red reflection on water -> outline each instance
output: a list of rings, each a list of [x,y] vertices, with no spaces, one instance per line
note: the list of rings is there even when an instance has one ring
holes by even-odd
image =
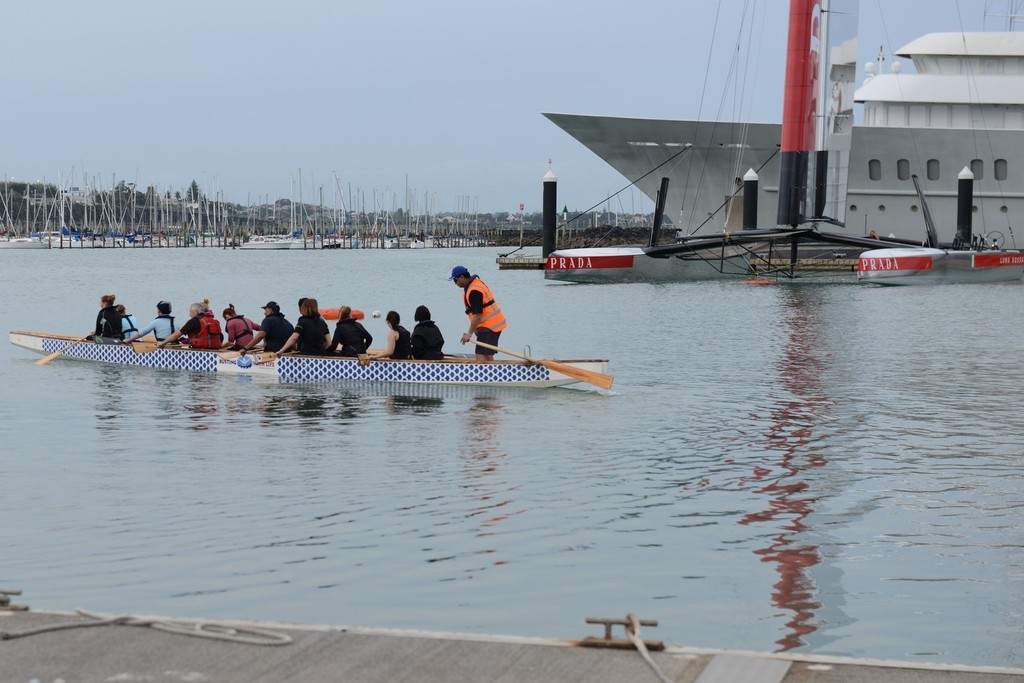
[[[769,454],[777,454],[777,460],[754,468],[753,480],[765,484],[754,491],[768,497],[767,508],[744,516],[739,522],[743,525],[775,523],[782,532],[770,538],[768,546],[753,551],[764,562],[773,563],[779,576],[771,596],[772,604],[791,613],[784,636],[776,641],[782,652],[803,645],[805,636],[817,630],[816,612],[822,605],[815,597],[819,591],[809,569],[822,562],[818,545],[800,543],[799,535],[808,529],[805,520],[813,511],[818,499],[811,492],[811,484],[797,477],[809,469],[826,466],[827,460],[819,448],[815,434],[818,416],[831,404],[831,399],[825,394],[821,379],[825,349],[817,335],[820,327],[815,317],[819,304],[795,289],[790,294],[784,318],[788,333],[778,365],[778,383],[789,396],[776,404],[771,411],[771,425],[762,443]]]

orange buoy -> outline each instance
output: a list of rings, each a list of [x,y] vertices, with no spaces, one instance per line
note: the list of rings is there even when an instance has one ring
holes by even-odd
[[[319,311],[321,316],[326,320],[339,320],[339,308],[320,308]],[[352,309],[350,317],[357,320],[365,319],[365,314],[359,309]]]

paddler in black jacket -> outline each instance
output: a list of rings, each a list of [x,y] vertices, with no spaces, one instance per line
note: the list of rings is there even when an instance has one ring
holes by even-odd
[[[97,316],[95,329],[92,339],[97,340],[103,338],[120,341],[123,340],[122,323],[122,317],[115,307],[115,295],[110,294],[101,296],[100,303],[100,310]]]

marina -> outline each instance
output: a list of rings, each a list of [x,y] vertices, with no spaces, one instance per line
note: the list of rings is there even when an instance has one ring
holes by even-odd
[[[30,3],[10,8],[12,55],[46,44],[77,47],[35,51],[32,74],[59,73],[77,118],[53,105],[50,79],[22,78],[24,106],[11,108],[10,157],[29,183],[5,174],[0,194],[0,316],[10,343],[0,345],[0,482],[0,680],[21,683],[141,681],[417,681],[760,683],[1000,683],[1024,680],[1024,542],[1019,527],[1024,481],[1024,260],[1012,227],[1024,210],[1017,151],[1024,129],[1024,38],[1012,31],[1019,3],[1008,3],[1007,31],[966,32],[961,7],[907,11],[897,27],[875,17],[868,34],[912,24],[921,36],[859,68],[854,2],[791,0],[785,69],[767,52],[782,49],[779,3],[709,6],[659,7],[659,21],[691,27],[689,39],[649,42],[642,61],[661,66],[654,88],[637,78],[635,52],[551,50],[532,68],[533,51],[497,49],[534,22],[533,7],[494,7],[481,14],[413,3],[400,12],[319,2],[305,9],[209,7],[201,20],[139,6],[42,11]],[[629,185],[580,213],[556,200],[554,162],[544,177],[540,233],[520,179],[544,154],[524,110],[561,128],[625,176]],[[590,44],[618,44],[629,9],[568,4],[544,5],[547,26],[571,25]],[[233,192],[311,155],[317,174],[291,176],[291,198],[226,201],[215,170],[231,168]],[[489,186],[512,211],[483,212],[468,194],[447,200],[409,185],[416,182]],[[772,71],[786,74],[782,126],[755,122],[746,83],[775,97]],[[608,105],[697,117],[686,121],[540,112],[538,97],[585,111]],[[43,173],[81,151],[84,164],[134,167],[136,182],[62,170],[55,185]],[[337,26],[346,26],[345,54],[374,56],[382,25],[391,41],[370,75],[337,62]],[[271,351],[220,349],[219,323],[244,345],[262,319]],[[186,187],[141,187],[139,166],[157,161],[163,183],[209,167]],[[559,158],[569,196],[595,184],[578,158]],[[339,163],[382,184],[369,198],[325,168]],[[439,97],[434,76],[456,65],[467,97]],[[83,79],[78,64],[117,64],[117,78]],[[122,316],[129,330],[159,330],[160,339],[121,343]],[[638,186],[657,206],[650,216],[623,195]],[[732,42],[728,74],[709,57]],[[386,359],[412,350],[437,360]],[[459,41],[437,41],[438,24]]]
[[[739,282],[588,285],[547,284],[536,271],[498,270],[493,248],[454,254],[491,286],[510,322],[499,345],[537,357],[611,358],[616,382],[609,392],[579,384],[560,389],[335,382],[280,383],[209,374],[58,360],[39,368],[25,349],[0,344],[5,385],[0,410],[4,478],[1,587],[22,589],[20,601],[43,613],[70,610],[301,624],[323,624],[517,638],[577,639],[601,633],[584,618],[635,613],[660,625],[643,631],[667,646],[909,662],[921,666],[1021,667],[1019,575],[1024,553],[1016,534],[1024,371],[1014,359],[1024,357],[1024,286],[1016,284],[907,288],[858,287],[850,275],[754,287]],[[340,275],[330,250],[307,255],[310,279],[290,277],[293,265],[273,252],[252,252],[243,261],[207,250],[143,250],[126,260],[113,250],[91,250],[70,261],[27,251],[0,270],[0,283],[19,304],[0,311],[6,329],[91,330],[100,293],[88,272],[115,268],[126,285],[112,290],[143,323],[155,301],[170,300],[176,314],[204,297],[251,317],[272,296],[293,321],[298,297],[314,295],[324,304],[410,312],[427,304],[454,354],[466,321],[458,291],[448,280],[454,255],[438,249],[348,252]],[[239,285],[253,267],[269,285]],[[383,322],[367,317],[367,330],[383,339]],[[156,636],[173,653],[179,635]],[[185,268],[198,275],[185,282],[172,276]],[[403,276],[379,277],[397,263]],[[30,638],[0,646],[34,647]]]

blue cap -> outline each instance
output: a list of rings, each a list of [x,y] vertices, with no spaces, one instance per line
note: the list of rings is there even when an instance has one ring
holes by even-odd
[[[456,278],[462,275],[469,275],[469,270],[465,267],[460,265],[456,266],[452,269],[451,276],[447,280],[452,281]]]

